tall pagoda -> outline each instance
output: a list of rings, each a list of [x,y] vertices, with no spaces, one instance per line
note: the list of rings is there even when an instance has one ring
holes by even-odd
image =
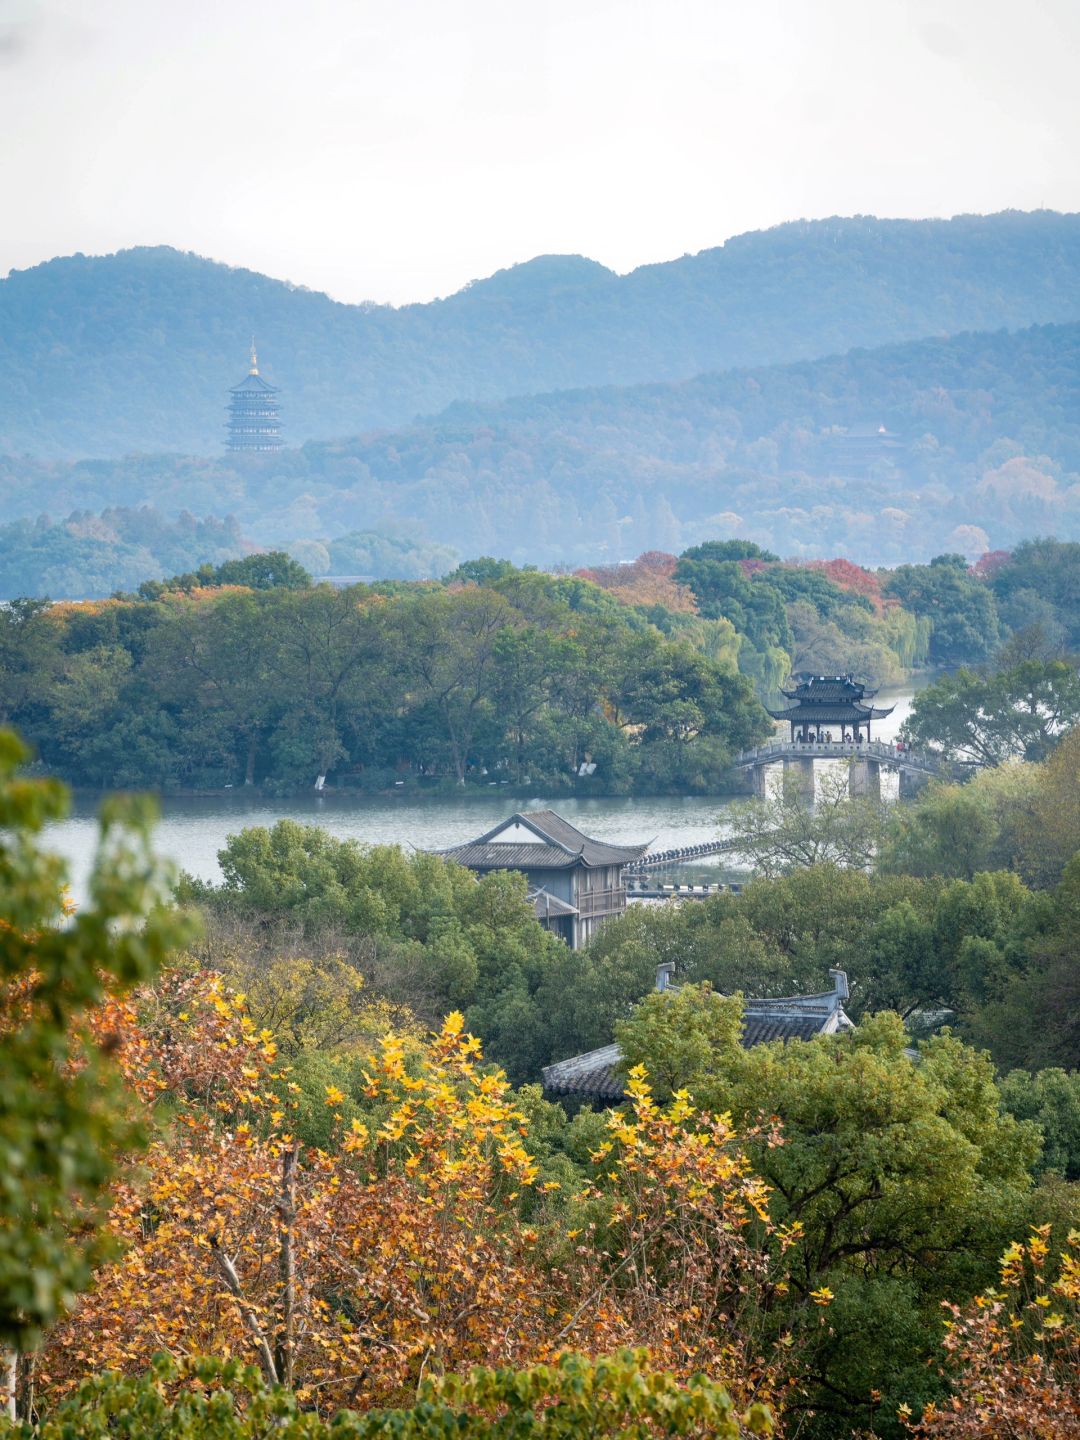
[[[256,348],[253,337],[250,355],[250,371],[244,380],[230,390],[227,449],[234,452],[265,452],[276,451],[282,448],[277,396],[277,388],[267,382],[259,373]]]
[[[854,680],[851,675],[802,677],[793,688],[780,692],[793,704],[781,710],[767,710],[774,719],[791,723],[791,741],[822,740],[836,730],[835,739],[842,740],[848,737],[859,742],[865,726],[865,739],[869,743],[871,721],[885,719],[895,707],[876,708],[866,702],[872,700],[877,692]]]

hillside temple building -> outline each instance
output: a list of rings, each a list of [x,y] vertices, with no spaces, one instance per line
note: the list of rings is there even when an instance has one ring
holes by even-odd
[[[649,843],[632,846],[611,845],[587,836],[552,810],[533,810],[515,814],[475,840],[439,853],[480,874],[499,870],[516,870],[525,874],[530,900],[540,923],[566,941],[573,950],[583,948],[606,920],[626,912],[627,897],[622,878],[622,867],[645,854]]]

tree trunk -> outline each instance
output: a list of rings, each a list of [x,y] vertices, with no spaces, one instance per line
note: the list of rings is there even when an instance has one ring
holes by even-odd
[[[244,783],[245,787],[254,785],[257,743],[257,733],[253,731],[249,738],[248,744]]]
[[[255,1313],[249,1302],[244,1297],[235,1265],[223,1251],[218,1241],[211,1240],[211,1247],[217,1267],[228,1289],[239,1305],[243,1322],[254,1342],[265,1378],[270,1385],[278,1384],[279,1378],[273,1354],[270,1345]]]
[[[277,1203],[280,1232],[279,1268],[281,1290],[281,1321],[276,1343],[276,1367],[280,1382],[291,1389],[294,1383],[295,1317],[296,1283],[294,1238],[296,1183],[298,1148],[295,1143],[283,1155],[281,1191]]]
[[[13,1349],[3,1351],[4,1412],[11,1422],[15,1422],[17,1418],[18,1353]]]
[[[467,749],[459,741],[455,733],[451,730],[451,752],[458,784],[464,786],[467,766]]]

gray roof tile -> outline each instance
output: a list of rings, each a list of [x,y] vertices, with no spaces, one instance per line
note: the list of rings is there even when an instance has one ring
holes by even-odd
[[[472,869],[566,869],[581,864],[588,868],[626,864],[641,857],[648,850],[648,842],[635,846],[617,846],[590,838],[552,810],[534,810],[516,813],[473,841],[441,852],[446,856]],[[492,841],[508,826],[515,823],[531,830],[546,844]]]
[[[809,1041],[824,1033],[842,1032],[855,1028],[840,1004],[840,994],[847,990],[810,995],[768,999],[745,1000],[741,1041],[745,1048],[774,1041]],[[625,1092],[625,1076],[621,1071],[622,1055],[617,1042],[543,1068],[543,1087],[549,1093],[612,1102],[621,1100]],[[672,993],[680,987],[669,986],[664,993]]]

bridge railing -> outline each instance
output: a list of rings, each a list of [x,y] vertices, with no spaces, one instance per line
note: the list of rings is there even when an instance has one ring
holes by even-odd
[[[652,852],[623,866],[623,874],[634,874],[662,867],[666,865],[683,863],[714,856],[736,848],[738,841],[729,837],[717,837],[716,839],[661,851]]]
[[[880,740],[858,743],[851,741],[795,741],[774,739],[753,750],[742,752],[733,763],[736,767],[754,765],[787,758],[819,758],[828,759],[849,758],[875,759],[896,766],[922,770],[929,773],[959,775],[966,772],[967,767],[956,765],[937,756]]]

